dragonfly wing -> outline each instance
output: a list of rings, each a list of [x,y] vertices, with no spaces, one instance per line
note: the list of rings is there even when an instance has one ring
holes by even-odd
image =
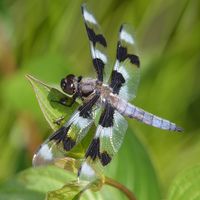
[[[111,81],[110,85],[113,89],[114,93],[119,94],[119,96],[128,101],[134,98],[136,95],[137,90],[140,78],[140,63],[139,58],[137,54],[137,50],[134,36],[133,31],[129,25],[125,24],[123,24],[120,29],[119,34],[119,38],[117,46],[117,51],[116,60],[113,71],[112,70]]]
[[[86,29],[90,44],[90,48],[94,67],[97,73],[97,77],[99,81],[103,81],[103,73],[105,76],[105,80],[109,75],[109,69],[106,65],[106,67],[104,66],[108,63],[108,59],[106,51],[107,49],[107,43],[105,38],[97,21],[91,11],[90,12],[85,3],[82,6],[82,13]]]
[[[83,139],[87,133],[94,121],[95,112],[99,109],[95,108],[94,110],[94,106],[97,101],[99,97],[99,95],[94,95],[94,97],[89,100],[89,101],[85,103],[76,110],[67,123],[55,132],[41,145],[39,149],[34,156],[33,161],[33,166],[47,164],[53,162],[55,158],[60,158],[65,157],[68,151],[69,151]]]
[[[97,128],[95,135],[88,149],[85,157],[88,158],[88,156],[91,160],[96,161],[94,160],[99,159],[102,165],[104,166],[108,164],[111,160],[113,156],[117,153],[123,141],[123,139],[127,129],[127,122],[122,115],[111,106],[111,105],[107,104],[100,118],[98,127]]]
[[[112,106],[108,105],[106,105],[106,106],[100,117],[99,124],[96,131],[95,135],[87,151],[85,156],[85,160],[83,162],[78,174],[79,178],[83,180],[90,180],[90,181],[98,179],[96,178],[101,178],[101,175],[103,170],[103,166],[105,166],[109,163],[110,163],[113,157],[118,151],[120,147],[123,142],[124,136],[126,132],[128,125],[127,127],[127,122],[123,116],[116,110],[114,110]]]

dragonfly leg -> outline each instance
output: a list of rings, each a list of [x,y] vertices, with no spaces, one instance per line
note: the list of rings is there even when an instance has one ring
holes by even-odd
[[[61,116],[61,117],[53,121],[53,123],[58,124],[56,125],[61,125],[61,123],[65,117],[63,116]]]
[[[74,94],[71,100],[70,98],[71,102],[70,102],[68,97],[65,97],[58,100],[51,100],[51,102],[55,102],[67,107],[71,107],[75,102],[77,97],[76,93],[75,96]]]

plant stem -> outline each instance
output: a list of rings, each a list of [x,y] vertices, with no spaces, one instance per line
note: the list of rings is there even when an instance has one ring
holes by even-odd
[[[118,189],[126,195],[129,200],[136,200],[136,198],[132,192],[122,184],[110,178],[106,177],[105,178],[104,183],[111,186],[116,188]]]

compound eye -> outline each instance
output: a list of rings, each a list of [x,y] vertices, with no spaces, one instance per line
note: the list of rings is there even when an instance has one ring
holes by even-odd
[[[74,94],[75,93],[74,78],[75,76],[71,74],[69,75],[65,78],[61,80],[61,87],[63,91],[70,95]]]

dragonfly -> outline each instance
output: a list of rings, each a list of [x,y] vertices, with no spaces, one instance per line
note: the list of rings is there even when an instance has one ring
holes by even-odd
[[[97,121],[96,126],[96,130],[92,139],[85,153],[85,160],[78,173],[84,173],[89,176],[93,173],[89,164],[98,161],[103,167],[109,164],[121,146],[128,126],[125,117],[134,119],[148,125],[165,130],[181,132],[183,129],[174,123],[150,113],[130,103],[136,96],[138,86],[140,77],[140,60],[137,51],[134,34],[130,25],[126,24],[122,24],[119,30],[119,36],[117,44],[116,59],[113,69],[110,70],[108,63],[108,57],[106,52],[107,46],[107,42],[95,17],[84,3],[81,8],[84,22],[89,41],[92,60],[93,65],[96,72],[96,78],[77,76],[70,74],[61,80],[60,86],[65,94],[73,96],[70,102],[63,98],[58,101],[65,106],[72,106],[77,99],[81,99],[82,104],[78,107],[66,123],[50,136],[40,147],[33,157],[33,164],[36,165],[47,162],[64,155],[81,142],[88,132],[92,125]]]

